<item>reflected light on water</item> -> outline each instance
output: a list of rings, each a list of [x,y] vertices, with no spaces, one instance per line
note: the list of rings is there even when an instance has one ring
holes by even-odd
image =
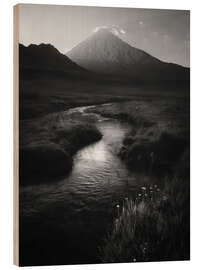
[[[109,153],[108,148],[108,146],[103,142],[105,141],[101,141],[97,143],[96,142],[93,146],[89,146],[87,150],[86,148],[84,151],[79,152],[78,156],[76,156],[76,159],[78,159],[86,161],[86,160],[91,161],[106,162],[108,158]]]
[[[24,195],[24,212],[30,211],[30,202],[37,212],[44,207],[54,207],[57,205],[61,205],[64,210],[64,216],[69,215],[70,211],[77,214],[77,211],[81,211],[85,209],[91,212],[100,211],[102,204],[104,209],[115,200],[124,196],[126,196],[126,189],[129,188],[133,191],[137,181],[130,181],[130,175],[125,165],[116,154],[122,145],[122,141],[125,135],[130,129],[128,125],[114,121],[103,121],[96,124],[103,135],[101,140],[83,148],[75,154],[72,172],[60,181],[56,181],[51,184],[44,184],[44,186],[28,187],[26,191],[27,209]],[[30,199],[32,195],[32,201]]]

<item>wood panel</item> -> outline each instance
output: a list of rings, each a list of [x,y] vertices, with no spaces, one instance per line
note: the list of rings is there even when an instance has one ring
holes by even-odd
[[[13,124],[14,132],[14,173],[13,177],[14,181],[13,188],[13,212],[14,210],[13,217],[13,223],[14,221],[13,228],[13,261],[15,265],[19,265],[19,52],[19,45],[18,47],[19,39],[19,8],[17,4],[15,7],[14,5],[14,21],[13,19],[14,24],[13,31],[14,31],[13,46],[13,58],[14,56],[13,62],[14,66],[13,67],[13,80],[14,84],[13,105],[13,110],[14,126]]]

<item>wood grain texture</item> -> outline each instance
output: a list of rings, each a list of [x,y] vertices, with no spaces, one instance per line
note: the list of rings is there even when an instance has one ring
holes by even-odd
[[[13,126],[14,130],[14,173],[13,177],[14,181],[13,188],[13,203],[14,203],[13,207],[14,211],[13,216],[14,214],[13,220],[14,224],[13,225],[13,260],[14,264],[19,266],[19,48],[18,44],[19,42],[19,8],[17,4],[16,6],[14,6],[14,18],[13,22],[14,22],[13,32],[14,30],[13,47],[14,64],[13,68],[14,96],[13,102],[14,124]]]

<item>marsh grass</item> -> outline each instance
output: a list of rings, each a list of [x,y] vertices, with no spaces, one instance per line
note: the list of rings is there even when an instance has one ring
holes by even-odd
[[[128,136],[124,141],[124,146],[121,150],[120,155],[123,160],[125,160],[129,168],[152,173],[160,175],[173,172],[175,166],[183,154],[189,147],[189,141],[184,137],[170,133],[164,131],[157,137],[151,139],[145,136],[141,138],[137,136]]]
[[[186,179],[174,177],[173,179],[165,178],[162,190],[156,189],[160,192],[153,191],[153,196],[150,195],[151,188],[147,189],[144,191],[148,196],[137,197],[133,199],[126,198],[120,207],[120,211],[115,219],[111,230],[107,235],[102,247],[100,248],[101,260],[105,263],[114,262],[153,261],[178,260],[188,260],[190,256],[190,208],[189,195],[190,191],[189,184],[189,179]]]
[[[76,124],[68,128],[62,127],[55,129],[49,130],[51,129],[43,130],[42,128],[42,140],[38,133],[39,138],[20,148],[20,152],[19,156],[20,160],[20,184],[27,185],[25,184],[35,183],[43,181],[47,178],[47,181],[53,180],[57,178],[67,174],[71,171],[73,163],[73,155],[79,150],[83,147],[89,144],[97,141],[101,139],[102,135],[95,125],[86,124]]]
[[[102,138],[102,134],[101,133],[95,125],[87,124],[80,124],[73,126],[71,129],[61,128],[55,131],[54,141],[58,143],[71,155],[72,155],[77,151],[83,147],[88,145],[89,144],[97,141],[101,139]]]
[[[30,145],[25,147],[21,149],[19,154],[20,180],[20,184],[26,185],[31,183],[40,181],[41,178],[45,178],[52,179],[57,176],[61,176],[67,174],[71,170],[72,166],[72,157],[66,152],[58,145],[53,143],[42,143],[44,144]],[[31,175],[33,177],[28,177]]]

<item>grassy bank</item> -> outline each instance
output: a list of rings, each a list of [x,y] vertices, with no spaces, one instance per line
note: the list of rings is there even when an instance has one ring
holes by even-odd
[[[60,114],[51,114],[46,117],[33,120],[27,120],[21,123],[22,127],[20,137],[20,183],[23,184],[41,183],[44,181],[49,181],[57,179],[69,173],[71,170],[73,162],[73,156],[78,150],[87,145],[101,139],[102,135],[95,125],[87,123],[88,119],[86,117],[85,121],[77,120],[69,115],[65,117]]]
[[[169,98],[166,100],[160,97],[155,97],[149,101],[149,97],[139,101],[140,100],[135,101],[103,105],[88,109],[88,111],[98,113],[105,117],[116,119],[122,122],[126,122],[131,125],[131,129],[130,133],[126,135],[123,141],[123,146],[120,152],[120,156],[130,169],[146,173],[158,175],[162,175],[174,172],[178,163],[182,156],[187,154],[189,150],[190,142],[189,128],[190,124],[189,115],[189,101],[187,97],[177,98]]]
[[[146,188],[140,192],[138,196],[132,199],[127,199],[118,208],[118,215],[100,250],[101,258],[102,262],[106,263],[113,262],[159,261],[178,260],[188,260],[190,257],[190,193],[189,178],[177,177],[163,179],[164,185],[162,189],[152,187]]]
[[[189,145],[189,139],[183,136],[163,131],[156,137],[151,134],[147,137],[147,134],[140,139],[140,135],[130,133],[130,135],[126,137],[123,143],[124,145],[120,152],[120,156],[126,163],[130,169],[147,173],[159,175],[173,173],[176,168],[177,164],[182,157],[188,153]]]
[[[145,99],[124,103],[99,106],[95,108],[90,108],[89,111],[93,110],[105,117],[116,119],[122,122],[128,122],[132,128],[129,134],[127,134],[123,141],[123,146],[119,154],[120,156],[130,169],[153,178],[152,182],[140,187],[139,191],[129,195],[120,205],[117,205],[117,215],[100,248],[100,254],[102,262],[106,263],[113,262],[154,261],[179,260],[188,260],[190,257],[190,146],[190,133],[189,129],[190,125],[189,114],[189,99],[185,97],[181,98],[169,98],[165,99],[155,96],[151,99]]]

